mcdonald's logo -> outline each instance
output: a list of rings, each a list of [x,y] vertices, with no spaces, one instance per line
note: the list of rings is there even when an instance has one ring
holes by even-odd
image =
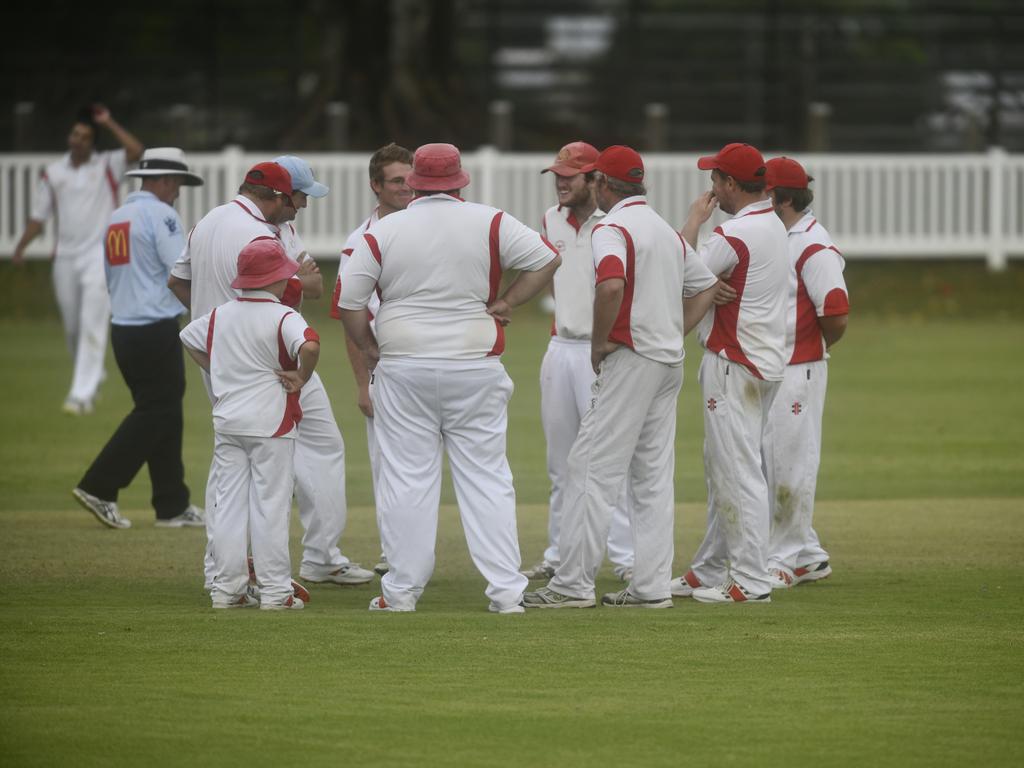
[[[105,242],[106,261],[113,267],[130,263],[130,222],[112,223],[107,230]]]

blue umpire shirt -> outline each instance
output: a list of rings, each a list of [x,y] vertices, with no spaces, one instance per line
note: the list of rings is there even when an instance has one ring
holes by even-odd
[[[170,271],[185,248],[185,236],[180,216],[173,207],[159,200],[153,193],[140,190],[129,195],[122,206],[113,212],[104,242],[106,279],[111,302],[112,324],[138,326],[178,317],[186,311],[167,286]]]

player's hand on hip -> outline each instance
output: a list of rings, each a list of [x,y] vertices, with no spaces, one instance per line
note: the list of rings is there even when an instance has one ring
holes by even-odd
[[[361,387],[357,397],[357,404],[360,411],[368,418],[373,418],[374,415],[372,402],[369,393],[369,386]]]
[[[591,360],[593,369],[596,374],[600,374],[601,365],[606,357],[613,352],[618,349],[621,345],[608,341],[602,343],[598,342],[592,342]]]
[[[502,299],[498,299],[488,306],[486,310],[488,314],[494,318],[501,326],[508,326],[511,320],[509,316],[511,312],[511,308],[506,301]]]
[[[281,382],[283,387],[289,393],[299,392],[308,379],[303,378],[299,371],[289,371],[279,370],[275,372]]]

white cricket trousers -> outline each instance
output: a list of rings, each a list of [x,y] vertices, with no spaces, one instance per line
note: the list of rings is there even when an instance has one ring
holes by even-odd
[[[214,462],[217,468],[218,481],[215,504],[207,510],[207,530],[213,544],[212,598],[226,600],[245,592],[249,581],[247,559],[250,544],[262,603],[280,604],[292,595],[288,537],[293,478],[292,463],[294,459],[295,440],[287,438],[256,438],[215,433]]]
[[[767,561],[769,568],[782,568],[792,573],[794,569],[828,561],[829,555],[822,547],[812,525],[817,476],[820,463],[822,420],[827,384],[827,361],[822,360],[787,366],[782,383],[771,409],[769,423],[765,438],[765,458],[770,491],[771,521]]]
[[[729,576],[742,587],[753,594],[765,594],[772,590],[766,563],[770,517],[768,486],[763,468],[762,445],[771,407],[781,382],[760,380],[739,364],[706,352],[700,365],[699,378],[703,398],[705,431],[704,461],[708,495],[707,531],[690,568],[703,584],[715,586],[725,583]]]
[[[82,402],[94,400],[103,377],[110,318],[110,304],[103,263],[103,249],[101,244],[76,257],[58,258],[53,262],[52,278],[69,351],[73,360],[72,382],[67,397]]]
[[[348,558],[341,553],[337,543],[347,523],[344,442],[333,415],[326,391],[318,374],[315,371],[300,393],[300,403],[303,413],[294,441],[294,487],[299,509],[299,515],[304,531],[302,542],[303,552],[300,574],[306,578],[322,578],[328,573],[349,562]],[[218,478],[215,456],[207,480],[205,499],[207,509],[212,508],[216,497]],[[205,559],[206,589],[210,588],[213,559],[211,538],[208,531],[208,546]],[[212,404],[213,398],[208,375],[204,370],[203,380]]]
[[[682,367],[653,362],[622,346],[604,359],[594,385],[593,404],[584,417],[570,454],[559,546],[561,562],[548,586],[560,593],[583,599],[594,597],[595,581],[602,560],[613,513],[627,475],[630,481],[632,534],[636,559],[628,591],[641,599],[669,598],[674,534],[674,445],[677,397],[682,383]]]
[[[467,361],[382,358],[374,372],[371,394],[374,410],[374,431],[380,463],[376,499],[382,544],[390,569],[381,581],[385,602],[401,610],[413,610],[433,572],[441,486],[442,448],[446,451],[470,557],[487,582],[486,596],[501,609],[519,604],[528,581],[521,573],[512,476],[506,456],[507,405],[514,387],[498,357]]]
[[[590,408],[595,377],[591,363],[591,340],[564,339],[553,335],[543,359],[540,371],[541,419],[547,446],[547,469],[551,484],[548,531],[548,546],[542,557],[547,564],[556,568],[560,561],[558,546],[570,450],[577,437],[583,417]],[[632,568],[634,557],[626,481],[614,508],[607,545],[608,558],[617,566]]]

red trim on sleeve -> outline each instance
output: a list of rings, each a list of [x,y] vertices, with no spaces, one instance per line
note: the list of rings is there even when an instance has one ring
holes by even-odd
[[[764,377],[743,350],[738,340],[737,329],[739,313],[749,265],[750,254],[745,242],[738,237],[727,235],[720,226],[713,231],[724,238],[737,254],[738,262],[726,282],[737,292],[737,299],[728,304],[715,307],[713,326],[706,343],[706,348],[717,355],[724,350],[727,358],[744,366],[759,379]]]
[[[500,228],[503,212],[498,211],[491,220],[489,232],[489,252],[490,260],[488,305],[496,300],[502,275],[500,256]],[[501,324],[495,319],[496,336],[495,343],[487,356],[496,356],[501,355],[505,347],[505,332]]]
[[[597,267],[595,284],[599,284],[603,281],[616,278],[626,280],[626,274],[621,260],[617,257],[613,255],[605,255]]]
[[[208,328],[206,343],[206,355],[212,359],[212,349],[214,337],[214,331],[216,312],[216,307],[211,313]]]
[[[341,271],[339,270],[332,296],[329,314],[332,319],[341,320],[340,309],[338,306],[342,286],[341,283]]]
[[[295,308],[301,304],[302,298],[302,287],[301,280],[296,277],[290,277],[281,299],[281,303],[287,306]]]
[[[302,419],[302,411],[299,402],[300,391],[286,394],[285,410],[279,427],[272,437],[279,437],[291,431]],[[293,312],[287,312],[280,319],[277,334],[279,362],[283,371],[293,371],[298,369],[298,361],[290,356],[284,340],[282,330],[284,321]]]
[[[382,257],[379,245],[376,239],[372,234],[366,233],[363,236],[370,249],[373,256],[378,264],[382,264]]]
[[[625,272],[622,276],[625,280],[624,293],[618,314],[607,340],[628,346],[631,349],[635,349],[631,331],[631,312],[633,300],[635,280],[635,247],[631,235],[623,226],[616,224],[609,224],[623,234],[626,246],[626,259]],[[619,259],[614,260],[621,264]],[[601,259],[603,264],[606,259]]]
[[[542,236],[542,242],[551,250],[554,255],[559,255],[557,248],[548,240],[546,236]]]
[[[826,296],[824,304],[822,316],[827,317],[845,315],[849,314],[849,303],[847,293],[842,289],[837,287],[832,289]]]
[[[318,333],[311,327],[307,327],[304,332],[304,337],[305,341],[310,341],[320,343],[320,338]]]

